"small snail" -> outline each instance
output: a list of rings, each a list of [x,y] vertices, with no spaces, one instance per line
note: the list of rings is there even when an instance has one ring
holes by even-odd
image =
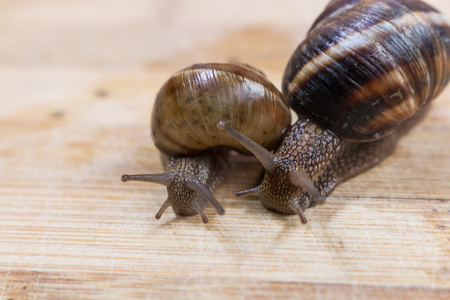
[[[335,0],[330,3],[316,21],[306,37],[293,54],[286,68],[282,85],[287,101],[298,115],[298,121],[293,125],[275,155],[257,146],[248,149],[256,153],[266,170],[263,182],[257,187],[237,194],[256,193],[267,208],[286,214],[298,214],[303,224],[307,222],[303,211],[313,205],[323,202],[338,184],[377,164],[394,150],[397,140],[404,130],[403,122],[416,114],[442,91],[449,79],[450,61],[450,26],[445,16],[422,1],[404,0]],[[246,138],[224,122],[217,126],[237,139],[248,142]]]
[[[274,85],[269,82],[261,72],[247,65],[213,63],[215,64],[197,64],[177,72],[163,85],[155,100],[151,122],[151,131],[153,140],[157,148],[163,153],[165,174],[122,175],[122,181],[142,181],[155,182],[167,186],[168,197],[155,217],[159,219],[166,208],[171,206],[178,215],[193,215],[199,213],[205,223],[209,221],[202,210],[212,203],[220,215],[225,211],[214,197],[213,192],[223,181],[227,165],[227,156],[223,148],[232,148],[243,153],[249,153],[245,147],[216,128],[217,122],[224,121],[241,131],[263,147],[274,149],[278,146],[283,133],[290,123],[290,110],[281,93]]]

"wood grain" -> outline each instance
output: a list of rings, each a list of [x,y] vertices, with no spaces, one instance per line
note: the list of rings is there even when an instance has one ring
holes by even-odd
[[[217,197],[227,210],[225,216],[218,216],[212,207],[205,210],[211,222],[203,224],[199,216],[181,217],[168,210],[158,222],[153,218],[166,196],[165,188],[152,184],[120,182],[121,173],[162,172],[158,153],[150,139],[149,116],[155,94],[166,79],[177,70],[197,62],[238,60],[259,66],[278,87],[288,58],[327,1],[285,1],[281,4],[267,1],[181,1],[107,0],[81,1],[21,0],[0,2],[0,168],[3,172],[0,181],[0,299],[25,299],[228,298],[296,298],[337,299],[342,298],[449,299],[450,291],[450,88],[435,101],[425,119],[401,140],[394,155],[375,168],[338,187],[325,204],[307,210],[308,224],[302,225],[296,216],[287,216],[269,212],[253,197],[235,198],[234,191],[256,185],[261,168],[253,158],[236,155],[226,182],[217,192]],[[446,0],[429,2],[450,15],[450,4]]]

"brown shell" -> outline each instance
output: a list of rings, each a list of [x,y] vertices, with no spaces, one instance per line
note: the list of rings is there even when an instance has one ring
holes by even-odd
[[[315,22],[308,35],[295,51],[286,68],[283,80],[283,91],[290,105],[296,112],[308,115],[318,123],[346,140],[359,141],[366,141],[378,139],[390,133],[401,123],[412,116],[417,110],[437,96],[448,82],[450,73],[450,26],[445,16],[428,5],[420,1],[404,0],[336,0],[331,2]]]
[[[255,71],[248,67],[236,64],[220,64],[197,64],[175,73],[162,87],[156,98],[152,114],[151,127],[152,136],[155,144],[161,151],[169,155],[182,154],[194,154],[213,147],[231,147],[248,154],[246,149],[223,132],[219,131],[216,126],[219,121],[224,121],[265,148],[272,149],[276,148],[284,131],[290,124],[290,111],[281,92],[260,73]]]

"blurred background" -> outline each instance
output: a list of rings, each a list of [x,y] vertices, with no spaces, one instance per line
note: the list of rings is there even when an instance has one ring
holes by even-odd
[[[133,0],[17,0],[13,1],[0,1],[0,104],[5,108],[0,111],[1,116],[24,103],[45,102],[53,100],[60,101],[99,79],[107,72],[128,72],[145,69],[150,72],[156,67],[165,68],[172,73],[179,69],[196,62],[240,60],[256,65],[275,76],[271,78],[278,87],[281,80],[281,73],[290,55],[314,19],[326,5],[327,0],[306,1],[288,0],[278,3],[266,0],[229,1]],[[436,8],[443,8],[447,0],[429,0]]]
[[[271,1],[213,1],[197,0],[193,1],[131,0],[85,0],[81,1],[65,0],[20,0],[16,1],[0,1],[0,106],[0,116],[6,117],[10,114],[33,104],[45,105],[53,102],[54,110],[62,110],[55,102],[66,101],[96,87],[100,81],[117,76],[125,80],[126,74],[147,72],[149,77],[163,71],[161,79],[154,83],[157,89],[170,74],[193,63],[217,61],[222,62],[238,60],[257,65],[261,68],[276,73],[275,83],[279,85],[281,74],[289,56],[313,19],[326,4],[325,0],[313,1],[286,1],[279,5]],[[153,96],[156,92],[151,84],[147,87],[152,89]]]
[[[205,45],[214,43],[242,28],[270,28],[273,32],[278,30],[286,34],[293,33],[299,37],[304,35],[304,29],[325,5],[326,1],[286,1],[280,5],[269,1],[218,1],[214,2],[202,0],[186,1],[106,0],[78,1],[65,0],[55,1],[42,0],[38,1],[18,1],[1,1],[1,52],[0,63],[8,65],[33,67],[45,65],[72,67],[125,68],[140,67],[150,61],[168,59],[174,55],[189,51],[201,44]],[[198,58],[211,58],[198,52]]]

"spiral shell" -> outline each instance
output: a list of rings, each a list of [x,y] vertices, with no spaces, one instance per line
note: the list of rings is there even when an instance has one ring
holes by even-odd
[[[194,154],[213,147],[231,147],[248,154],[246,149],[230,137],[217,129],[217,121],[224,121],[236,128],[259,144],[269,149],[274,149],[278,144],[284,130],[290,123],[290,110],[282,94],[260,73],[242,64],[197,64],[177,72],[163,85],[156,98],[152,115],[151,126],[153,141],[159,150],[169,155],[182,154]]]
[[[298,113],[305,114],[343,139],[363,142],[377,139],[387,135],[424,105],[440,93],[449,80],[450,60],[450,26],[445,16],[422,1],[402,0],[335,0],[330,3],[314,24],[305,40],[301,43],[292,56],[286,68],[283,80],[283,90],[291,107]]]

